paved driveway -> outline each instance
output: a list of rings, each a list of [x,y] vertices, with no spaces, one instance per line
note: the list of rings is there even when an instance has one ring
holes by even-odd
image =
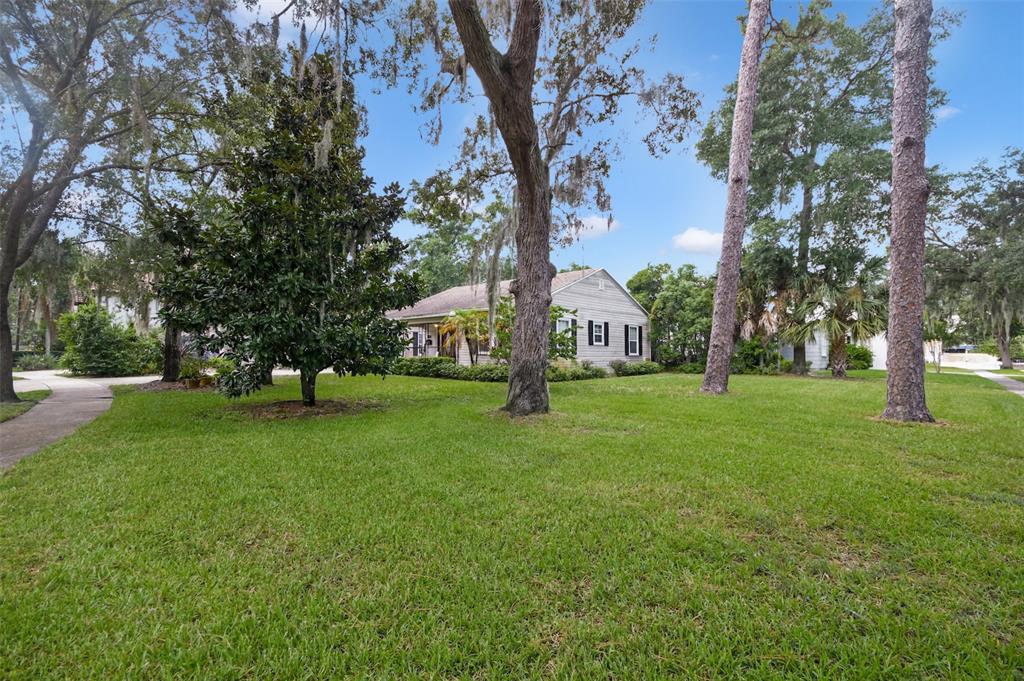
[[[0,425],[0,469],[5,469],[41,448],[73,432],[77,427],[94,419],[108,409],[113,398],[109,385],[151,382],[159,377],[154,376],[93,379],[69,378],[61,376],[59,371],[15,372],[24,380],[14,381],[17,393],[50,388],[52,394],[24,414]]]

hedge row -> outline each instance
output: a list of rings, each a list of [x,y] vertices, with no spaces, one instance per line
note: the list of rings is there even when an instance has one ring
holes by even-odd
[[[658,373],[662,371],[662,366],[656,362],[651,361],[629,362],[622,360],[617,360],[610,363],[611,368],[616,376],[634,376]]]
[[[400,375],[486,382],[508,382],[508,366],[503,364],[481,364],[469,366],[458,365],[451,357],[419,357],[398,359],[392,367],[391,373]],[[547,378],[549,382],[556,382],[593,379],[606,377],[607,373],[602,369],[590,366],[576,366],[567,368],[557,367],[548,367]]]

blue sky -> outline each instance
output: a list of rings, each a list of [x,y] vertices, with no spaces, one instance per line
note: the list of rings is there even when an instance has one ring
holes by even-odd
[[[685,145],[666,158],[650,158],[638,135],[629,135],[634,118],[625,115],[622,123],[626,138],[609,182],[617,228],[612,231],[600,230],[571,246],[554,251],[553,259],[560,267],[574,261],[607,268],[622,283],[649,262],[694,263],[703,273],[713,272],[717,258],[713,241],[703,232],[721,232],[726,191],[695,158],[694,146],[703,121],[721,99],[723,87],[735,79],[742,37],[735,19],[745,12],[745,2],[729,0],[662,0],[653,2],[631,36],[660,35],[656,50],[642,61],[652,74],[670,70],[684,74],[688,87],[701,93],[701,121]],[[997,158],[1007,145],[1024,146],[1024,1],[1005,1],[936,3],[963,12],[962,23],[936,53],[935,82],[949,93],[949,103],[928,140],[928,161],[950,170],[964,170],[981,158]],[[438,147],[423,141],[419,131],[426,117],[412,112],[413,99],[400,90],[375,95],[360,93],[369,110],[369,136],[365,139],[367,171],[381,184],[395,179],[404,185],[429,175],[456,157],[465,110],[450,107],[446,118],[446,133]],[[859,23],[877,4],[869,2],[836,2],[833,8]],[[776,16],[794,16],[797,2],[774,2]],[[688,249],[676,247],[675,236],[694,229],[684,241]],[[402,237],[415,234],[415,227],[403,224],[396,230]]]

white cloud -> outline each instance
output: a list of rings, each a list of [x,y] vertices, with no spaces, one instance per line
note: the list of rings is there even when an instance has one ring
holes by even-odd
[[[584,238],[595,238],[603,236],[610,232],[617,230],[621,226],[618,221],[604,216],[593,215],[581,218],[582,226],[580,230],[580,236]]]
[[[673,237],[673,246],[677,249],[692,253],[710,255],[716,255],[721,251],[722,233],[714,232],[700,228],[691,227]]]
[[[943,121],[954,117],[960,114],[961,110],[953,106],[945,105],[938,108],[935,113],[935,116],[938,121]]]

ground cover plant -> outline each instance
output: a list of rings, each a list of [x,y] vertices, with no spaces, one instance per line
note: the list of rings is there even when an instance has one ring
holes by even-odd
[[[37,403],[48,396],[52,391],[44,389],[42,390],[22,392],[18,394],[21,402],[5,403],[0,403],[0,423],[14,418],[28,411]]]
[[[577,677],[1012,678],[1024,664],[1024,400],[976,376],[927,374],[928,401],[940,424],[892,424],[876,418],[885,400],[885,374],[867,370],[844,381],[792,376],[733,376],[725,398],[700,395],[700,376],[671,373],[552,384],[553,414],[516,421],[497,409],[504,385],[407,377],[323,378],[320,397],[353,403],[350,413],[301,419],[239,417],[235,407],[295,399],[296,379],[285,380],[234,403],[216,393],[119,389],[111,410],[72,436],[17,464],[0,478],[0,678],[267,677],[486,678]]]

